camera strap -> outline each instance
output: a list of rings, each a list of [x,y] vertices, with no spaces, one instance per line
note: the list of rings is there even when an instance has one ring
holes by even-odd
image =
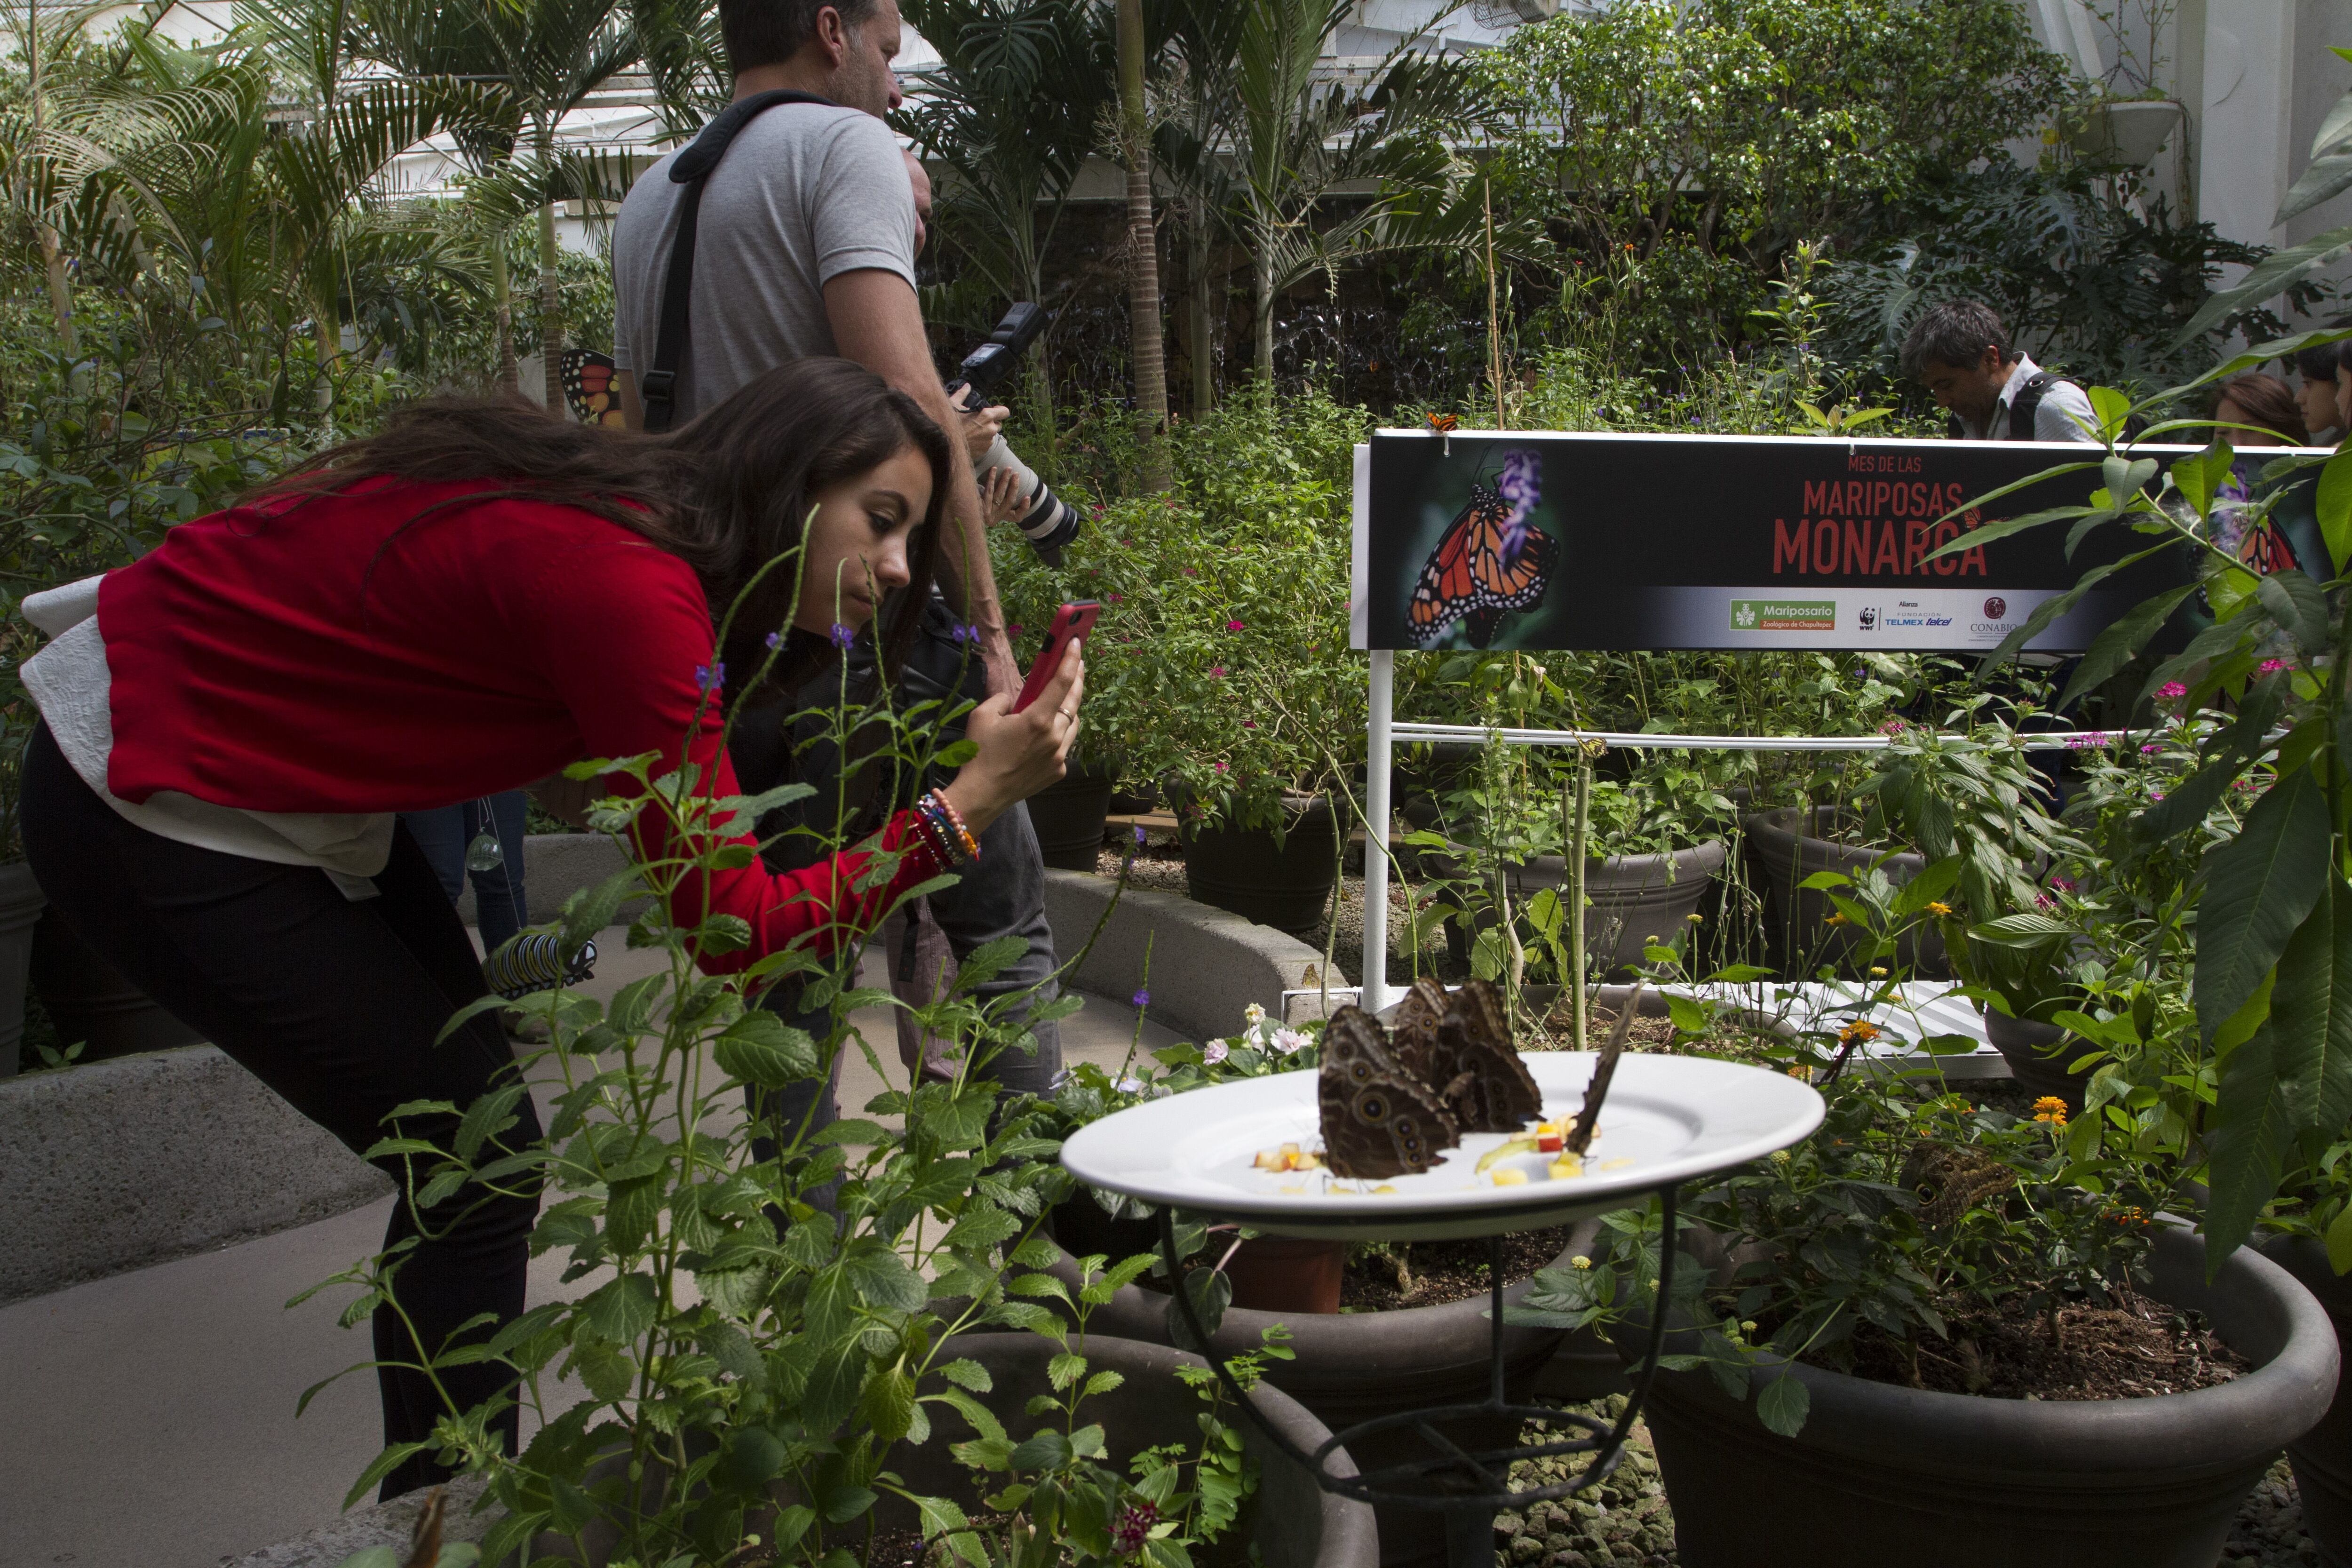
[[[735,101],[711,119],[688,146],[673,158],[667,178],[688,187],[679,203],[678,226],[668,258],[652,367],[640,376],[638,389],[644,408],[644,428],[650,432],[667,431],[675,416],[677,375],[689,333],[691,289],[700,203],[707,182],[738,132],[759,114],[780,104],[801,103],[839,107],[824,97],[792,89],[771,89]]]

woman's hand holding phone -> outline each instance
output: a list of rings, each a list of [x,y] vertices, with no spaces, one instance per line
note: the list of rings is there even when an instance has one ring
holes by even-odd
[[[1073,639],[1065,645],[1060,665],[1034,701],[1020,713],[1011,711],[1013,697],[1000,692],[979,705],[966,717],[967,732],[979,752],[963,766],[944,792],[976,836],[1012,806],[1064,776],[1067,753],[1078,730],[1076,715],[1084,695],[1083,643]]]

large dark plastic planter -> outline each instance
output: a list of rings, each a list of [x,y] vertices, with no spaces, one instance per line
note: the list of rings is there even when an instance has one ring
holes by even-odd
[[[1640,963],[1649,941],[1671,938],[1700,907],[1729,855],[1724,841],[1713,841],[1664,854],[1588,858],[1586,872],[1588,954],[1606,973]],[[1570,881],[1566,857],[1547,855],[1508,867],[1511,900],[1519,910],[1538,891],[1550,888],[1565,898]],[[1426,851],[1420,864],[1426,874],[1459,876],[1461,863],[1450,856]],[[1467,937],[1458,924],[1448,924],[1447,938],[1458,963],[1467,963]]]
[[[1322,1491],[1310,1476],[1271,1447],[1250,1422],[1237,1415],[1229,1417],[1262,1466],[1253,1542],[1265,1568],[1374,1568],[1380,1560],[1379,1534],[1370,1507]],[[1070,1348],[1085,1354],[1093,1371],[1114,1370],[1125,1378],[1120,1387],[1087,1400],[1081,1415],[1103,1426],[1111,1465],[1123,1471],[1137,1450],[1162,1444],[1198,1445],[1201,1403],[1175,1376],[1179,1365],[1205,1366],[1200,1358],[1160,1345],[1110,1335],[1097,1312],[1082,1342],[1073,1335]],[[1046,1370],[1059,1345],[1034,1333],[976,1333],[951,1337],[940,1346],[940,1363],[969,1356],[989,1369],[993,1385],[986,1402],[1012,1433],[1024,1436],[1046,1422],[1020,1415],[1029,1398],[1052,1392]],[[962,1431],[961,1419],[934,1405],[939,1431],[920,1448],[896,1447],[887,1463],[918,1495],[946,1495],[977,1510],[969,1473],[952,1462],[948,1443],[978,1435]],[[1258,1410],[1294,1446],[1310,1455],[1331,1436],[1328,1426],[1281,1389],[1262,1386],[1252,1396]],[[914,1524],[913,1510],[891,1498],[877,1513],[884,1528]],[[1344,1449],[1333,1468],[1341,1475],[1356,1472]]]
[[[1115,780],[1110,774],[1090,773],[1073,767],[1058,781],[1028,798],[1026,805],[1045,866],[1087,873],[1097,870]]]
[[[1223,1357],[1258,1348],[1263,1331],[1279,1322],[1286,1328],[1294,1360],[1269,1362],[1264,1376],[1334,1431],[1379,1416],[1442,1405],[1482,1401],[1488,1392],[1491,1343],[1487,1297],[1391,1311],[1325,1315],[1228,1310],[1214,1339],[1214,1350]],[[1382,1509],[1379,1512],[1381,1563],[1388,1568],[1442,1563],[1445,1555],[1443,1515],[1430,1511]],[[1162,1344],[1170,1343],[1167,1295],[1129,1285],[1092,1315],[1091,1330]],[[1527,1398],[1564,1338],[1559,1330],[1506,1327],[1507,1379],[1515,1400]],[[1391,1431],[1351,1447],[1356,1462],[1367,1471],[1424,1451],[1418,1439]],[[1448,1427],[1448,1435],[1470,1447],[1508,1447],[1517,1439],[1515,1426],[1504,1422],[1483,1433],[1465,1423]],[[1528,1285],[1524,1281],[1506,1290],[1507,1307],[1523,1298]],[[1054,1271],[1075,1279],[1066,1258]]]
[[[79,1061],[87,1062],[203,1043],[203,1035],[171,1014],[129,981],[52,910],[42,915],[32,935],[30,982],[54,1023],[61,1045],[85,1044]]]
[[[1689,1568],[2212,1568],[2238,1507],[2284,1447],[2308,1433],[2329,1409],[2340,1364],[2335,1331],[2321,1305],[2282,1268],[2244,1248],[2207,1286],[2202,1237],[2169,1226],[2156,1239],[2151,1297],[2207,1313],[2222,1340],[2257,1365],[2227,1385],[2176,1394],[2118,1401],[2045,1402],[1986,1398],[1907,1389],[1799,1364],[1774,1369],[1802,1381],[1811,1399],[1808,1422],[1794,1439],[1771,1435],[1756,1418],[1752,1402],[1730,1399],[1706,1370],[1659,1373],[1645,1413],[1675,1520],[1679,1563]],[[1617,1330],[1621,1354],[1635,1354],[1644,1335],[1631,1322]]]
[[[1339,870],[1339,839],[1336,816],[1328,797],[1297,797],[1285,805],[1288,831],[1278,847],[1272,831],[1187,823],[1181,831],[1190,897],[1294,935],[1307,936],[1322,923]]]
[[[0,1077],[10,1077],[17,1071],[25,1027],[26,1000],[33,937],[47,900],[28,865],[19,862],[0,867]]]
[[[1801,888],[1804,879],[1826,870],[1859,879],[1885,851],[1844,843],[1835,836],[1853,826],[1853,815],[1833,807],[1814,808],[1809,823],[1802,808],[1787,807],[1743,816],[1756,883],[1763,897],[1768,962],[1786,978],[1805,978],[1823,962],[1851,968],[1860,962],[1861,937],[1827,921],[1836,910],[1823,891]],[[1927,924],[1912,928],[1897,943],[1895,958],[1917,977],[1947,977],[1950,969],[1940,933]],[[1882,869],[1897,887],[1916,878],[1926,865],[1924,856],[1906,850],[1885,858]]]
[[[2328,1568],[2352,1568],[2352,1391],[2339,1384],[2338,1393],[2319,1423],[2286,1447],[2297,1482],[2305,1531]],[[2340,1351],[2352,1331],[2352,1279],[2335,1273],[2320,1243],[2302,1237],[2277,1237],[2265,1243],[2262,1252],[2294,1276],[2323,1305],[2335,1327]]]
[[[2081,1112],[2088,1075],[2071,1071],[2074,1062],[2099,1048],[2054,1025],[2011,1017],[1993,1007],[1983,1014],[1988,1038],[2006,1060],[2013,1079],[2035,1095],[2063,1098],[2074,1114]]]

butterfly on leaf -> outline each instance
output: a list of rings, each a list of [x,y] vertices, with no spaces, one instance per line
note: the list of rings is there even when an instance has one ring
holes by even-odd
[[[1428,426],[1434,434],[1450,435],[1459,428],[1459,417],[1455,414],[1430,412],[1426,416]]]
[[[1539,495],[1540,458],[1533,451],[1518,450],[1506,455],[1501,474],[1492,486],[1474,480],[1469,500],[1447,528],[1422,570],[1408,606],[1408,630],[1416,646],[1429,648],[1457,620],[1465,620],[1472,646],[1488,647],[1504,613],[1527,610],[1543,599],[1559,554],[1557,541],[1527,520]]]
[[[625,426],[615,384],[617,363],[609,356],[593,350],[576,348],[564,351],[560,366],[565,399],[575,417],[583,423],[618,429]]]

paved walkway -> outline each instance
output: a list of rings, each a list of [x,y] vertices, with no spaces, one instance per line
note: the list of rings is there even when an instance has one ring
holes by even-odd
[[[303,1389],[368,1356],[367,1329],[341,1330],[336,1318],[353,1292],[336,1287],[289,1310],[288,1300],[372,1252],[380,1242],[391,1199],[333,1218],[224,1250],[94,1282],[0,1310],[0,1568],[48,1568],[55,1564],[205,1568],[325,1523],[381,1443],[373,1374],[359,1373],[322,1391],[298,1423],[294,1411]],[[1062,1023],[1066,1058],[1116,1067],[1128,1052],[1135,1015],[1126,1005],[1088,996],[1083,1011]],[[646,954],[628,952],[614,930],[592,988],[607,993],[646,971]],[[856,1054],[844,1079],[843,1104],[859,1107],[883,1087]],[[886,1063],[896,1064],[889,1016],[877,1009],[857,1021]],[[560,1253],[534,1261],[530,1300],[552,1299],[563,1264]],[[1144,1047],[1171,1044],[1174,1035],[1147,1022]]]

